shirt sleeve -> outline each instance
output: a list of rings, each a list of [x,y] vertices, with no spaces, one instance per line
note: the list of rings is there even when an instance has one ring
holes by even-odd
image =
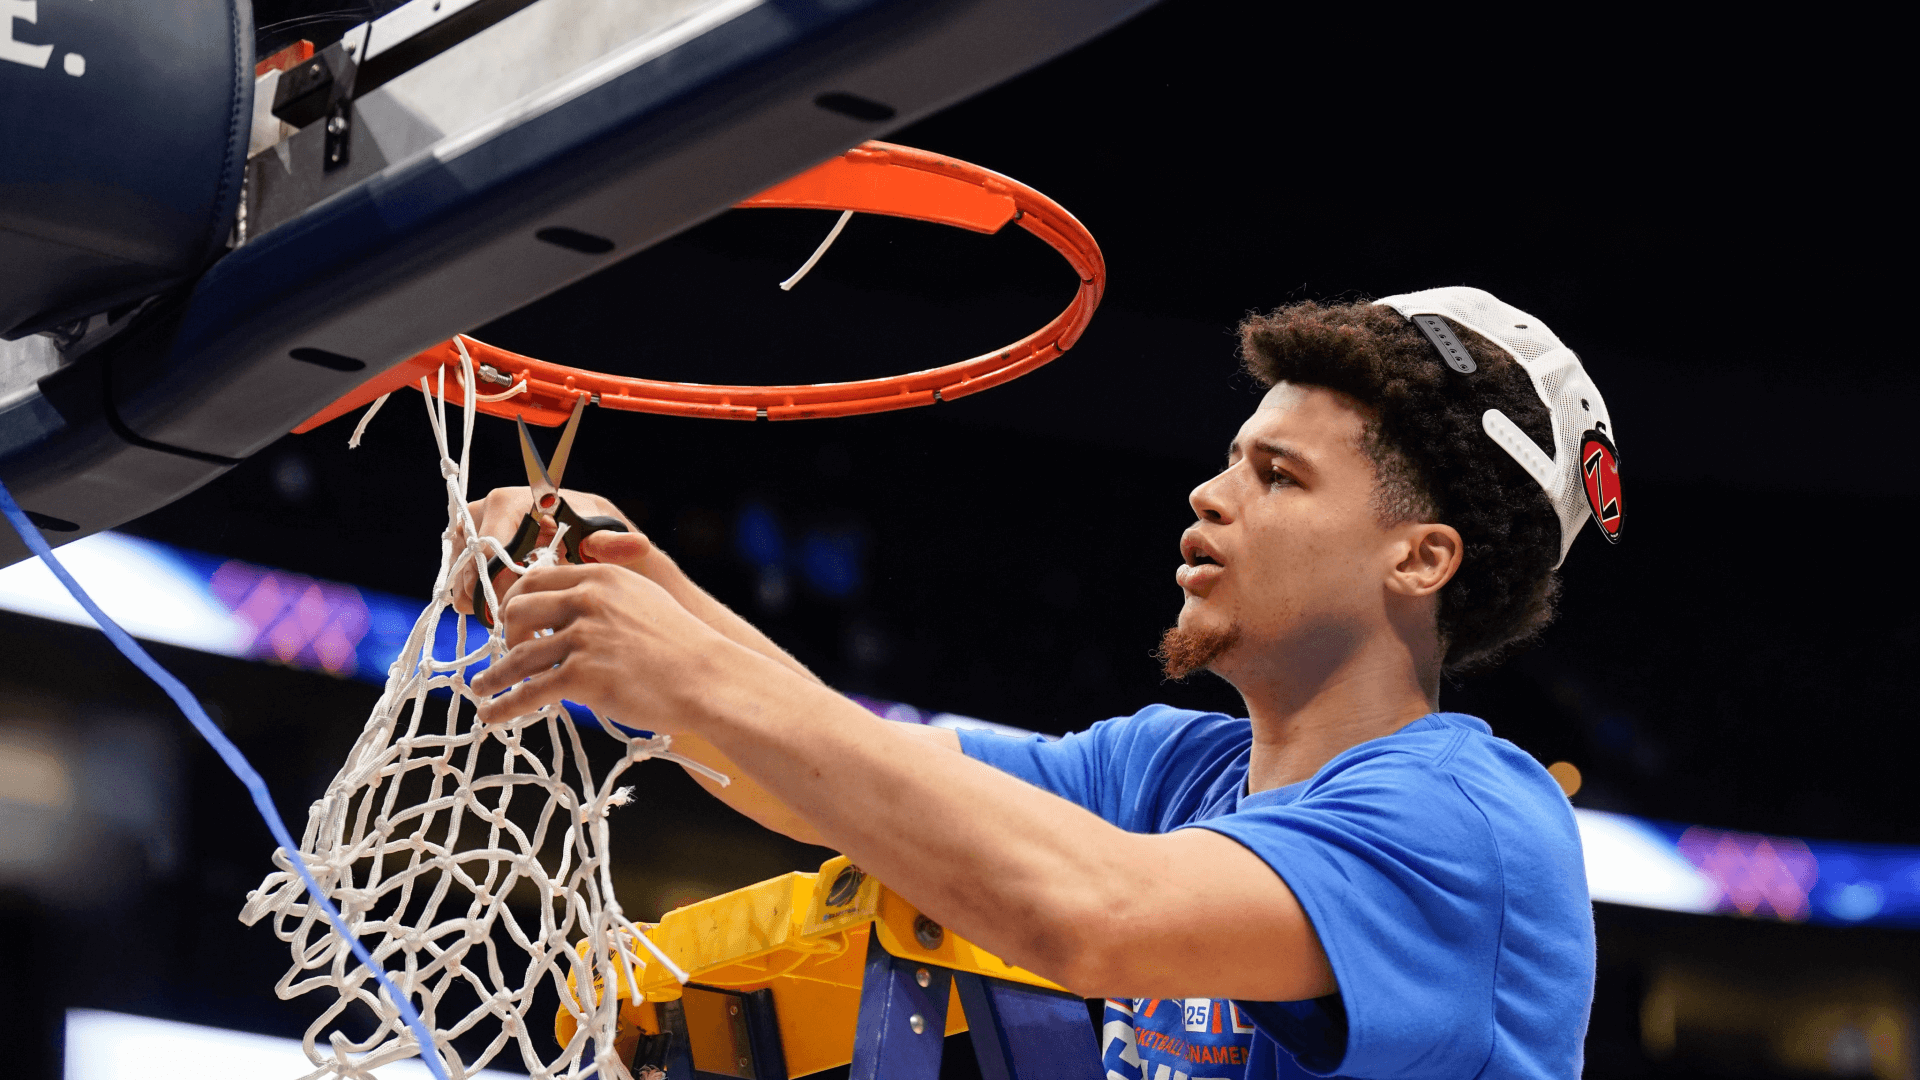
[[[1194,824],[1227,835],[1260,856],[1288,884],[1312,922],[1336,976],[1345,1029],[1344,1047],[1326,1037],[1338,1029],[1337,1018],[1327,1015],[1328,1002],[1248,1003],[1245,1011],[1261,1029],[1315,1073],[1379,1078],[1474,1076],[1493,1052],[1494,980],[1504,899],[1502,872],[1489,824],[1448,774],[1406,754],[1381,754],[1317,779],[1313,788],[1291,803],[1262,805],[1256,795],[1236,813]]]

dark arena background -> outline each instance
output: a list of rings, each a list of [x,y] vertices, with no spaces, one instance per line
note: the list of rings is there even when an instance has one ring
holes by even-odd
[[[1915,492],[1902,419],[1920,383],[1886,293],[1898,200],[1851,66],[1824,49],[1821,30],[1556,11],[1536,22],[1166,0],[1089,43],[887,136],[1019,178],[1073,212],[1100,241],[1110,292],[1077,348],[1038,372],[986,393],[925,409],[822,422],[721,423],[592,410],[585,418],[567,483],[613,499],[712,592],[766,630],[839,690],[927,712],[1061,734],[1153,702],[1238,711],[1223,682],[1164,683],[1149,652],[1177,609],[1177,535],[1192,519],[1185,494],[1214,469],[1258,391],[1238,370],[1233,325],[1247,312],[1301,299],[1367,298],[1443,284],[1480,286],[1547,321],[1580,354],[1616,418],[1630,524],[1622,544],[1577,543],[1565,565],[1560,618],[1534,649],[1443,690],[1443,707],[1479,715],[1567,781],[1618,859],[1596,863],[1588,832],[1601,972],[1587,1041],[1587,1076],[1914,1078],[1920,1060],[1920,819],[1901,733],[1916,717],[1908,665],[1920,643],[1900,521]],[[280,1037],[298,1037],[317,1007],[271,989],[288,962],[285,946],[235,920],[275,847],[235,780],[171,705],[92,629],[35,617],[28,603],[0,600],[0,1053],[8,1077],[60,1077],[68,1010],[99,1010]],[[1058,257],[1019,229],[991,236],[860,214],[809,277],[789,293],[777,289],[832,224],[818,211],[729,211],[497,320],[469,329],[480,340],[551,361],[671,379],[740,383],[826,381],[928,367],[991,349],[1044,322],[1074,287]],[[296,832],[379,696],[378,674],[350,650],[376,630],[382,596],[422,602],[431,585],[444,521],[441,481],[417,393],[396,394],[355,451],[345,445],[358,413],[287,437],[185,497],[116,530],[183,563],[346,587],[374,614],[346,654],[294,640],[262,660],[154,645],[258,766]],[[788,871],[813,869],[830,854],[764,832],[701,793],[677,768],[642,765],[635,803],[614,817],[618,895],[637,918]],[[257,55],[304,38],[322,47],[391,2],[335,11],[330,5],[257,0]],[[482,419],[474,490],[522,481],[511,424]],[[971,1048],[953,1037],[945,1075],[974,1076]]]

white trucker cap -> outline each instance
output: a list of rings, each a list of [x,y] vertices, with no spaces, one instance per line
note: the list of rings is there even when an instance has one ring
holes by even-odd
[[[1551,417],[1553,446],[1542,449],[1503,412],[1490,408],[1482,416],[1483,430],[1540,485],[1559,516],[1561,527],[1561,563],[1585,519],[1591,516],[1610,544],[1620,540],[1623,522],[1616,437],[1606,405],[1577,357],[1539,320],[1480,289],[1458,285],[1387,297],[1374,302],[1398,311],[1422,330],[1459,378],[1474,378],[1477,366],[1445,322],[1432,316],[1442,316],[1475,332],[1502,348],[1525,370]]]

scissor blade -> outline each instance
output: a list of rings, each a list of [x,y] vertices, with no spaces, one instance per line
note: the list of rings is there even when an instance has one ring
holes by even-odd
[[[540,504],[541,497],[556,492],[557,487],[549,477],[548,469],[531,440],[529,431],[522,417],[516,417],[517,421],[524,464],[529,486],[535,497],[536,506]]]
[[[549,472],[551,482],[556,488],[561,484],[581,417],[588,401],[587,397],[583,395],[576,399],[576,403],[556,450]]]

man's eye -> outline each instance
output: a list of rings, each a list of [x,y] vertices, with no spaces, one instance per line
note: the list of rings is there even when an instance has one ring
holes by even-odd
[[[1295,482],[1292,477],[1276,466],[1270,471],[1269,482],[1274,485],[1292,484]]]

